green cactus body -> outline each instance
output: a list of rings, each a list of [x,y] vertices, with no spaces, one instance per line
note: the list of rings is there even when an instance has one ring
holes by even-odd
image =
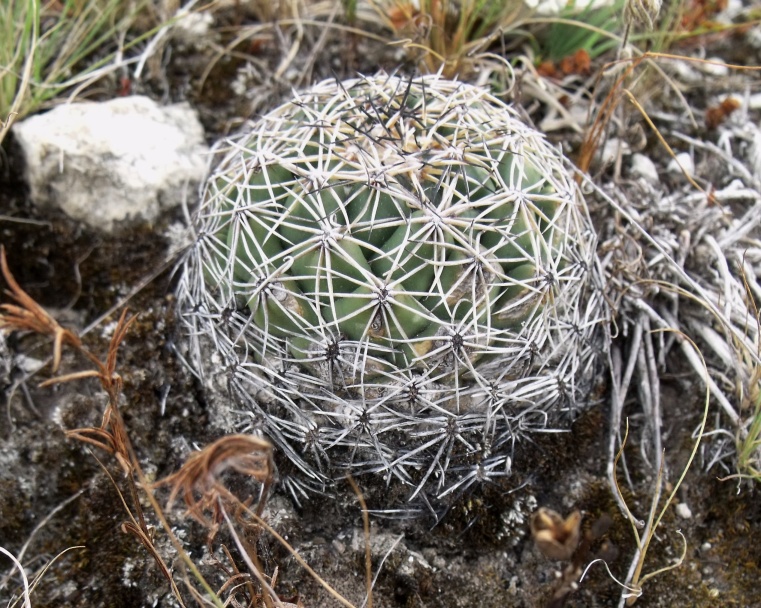
[[[270,113],[222,147],[230,151],[207,181],[198,217],[199,240],[187,258],[180,293],[186,319],[196,335],[206,333],[233,368],[250,370],[229,378],[259,422],[251,426],[272,436],[302,475],[323,485],[332,473],[349,466],[390,475],[426,494],[446,496],[474,463],[505,471],[510,457],[493,446],[515,442],[515,433],[545,426],[554,411],[582,406],[607,318],[594,251],[595,240],[580,193],[560,155],[508,107],[479,88],[430,76],[409,80],[381,75],[342,83],[324,82]],[[441,429],[441,443],[428,438],[432,430],[458,427],[462,442]],[[272,387],[266,379],[285,373],[285,388]],[[263,389],[275,399],[269,404],[252,397]],[[447,452],[447,464],[433,462]]]

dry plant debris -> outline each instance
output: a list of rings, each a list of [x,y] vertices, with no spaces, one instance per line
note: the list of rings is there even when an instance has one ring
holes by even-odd
[[[522,2],[491,2],[487,0],[423,0],[416,2],[405,0],[368,0],[377,15],[389,28],[396,38],[395,43],[402,47],[423,72],[434,73],[440,72],[446,78],[458,77],[463,79],[485,69],[487,65],[494,70],[509,68],[509,64],[494,54],[489,53],[489,47],[502,37],[506,30],[516,27],[520,17],[528,11]]]
[[[267,441],[251,435],[228,435],[223,437],[199,451],[193,452],[182,467],[176,472],[156,483],[156,487],[164,485],[172,486],[166,510],[170,510],[177,497],[181,494],[190,514],[201,523],[209,527],[213,524],[203,516],[203,511],[210,509],[215,512],[223,489],[219,477],[225,470],[232,469],[243,475],[257,480],[262,486],[262,492],[258,502],[257,515],[261,515],[269,488],[275,476],[274,464],[272,460],[272,445]],[[221,516],[217,511],[213,521],[217,523]],[[196,491],[201,494],[200,500],[195,497]]]
[[[547,558],[558,560],[569,560],[577,548],[580,538],[580,528],[582,517],[580,511],[574,511],[565,519],[555,511],[546,507],[542,507],[532,515],[530,524],[532,536],[537,547]]]
[[[531,516],[530,527],[535,546],[547,559],[569,562],[560,575],[547,608],[561,608],[578,588],[588,564],[598,561],[612,562],[617,557],[617,548],[604,538],[613,522],[610,516],[605,514],[598,518],[586,529],[582,528],[582,515],[578,510],[574,511],[565,518],[552,509],[545,507],[541,507]]]

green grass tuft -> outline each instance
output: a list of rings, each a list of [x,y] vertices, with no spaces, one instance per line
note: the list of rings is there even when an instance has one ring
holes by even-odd
[[[38,0],[7,0],[0,4],[0,119],[4,120],[0,134],[0,142],[14,119],[19,119],[42,108],[66,92],[75,91],[84,87],[124,64],[120,54],[150,33],[146,33],[125,45],[124,41],[138,14],[148,6],[148,0],[126,3],[119,0],[95,0],[88,2],[66,0],[62,3],[42,3]]]

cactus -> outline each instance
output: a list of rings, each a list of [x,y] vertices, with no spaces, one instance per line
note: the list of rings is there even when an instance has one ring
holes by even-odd
[[[215,147],[225,157],[207,179],[196,220],[197,238],[185,259],[179,294],[181,315],[196,343],[196,362],[204,368],[198,338],[206,335],[224,364],[231,391],[243,412],[241,427],[269,435],[294,467],[281,466],[281,473],[296,495],[308,486],[323,488],[342,469],[380,474],[410,486],[409,496],[428,500],[461,491],[483,479],[510,474],[514,443],[533,430],[546,430],[566,413],[584,405],[592,381],[607,322],[593,232],[580,191],[565,167],[562,156],[510,108],[481,88],[432,76],[410,79],[381,75],[341,83],[330,80],[317,85]]]

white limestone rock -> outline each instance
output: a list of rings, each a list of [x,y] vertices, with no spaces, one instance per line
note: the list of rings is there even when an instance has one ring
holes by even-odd
[[[186,193],[194,193],[206,170],[208,149],[204,141],[203,129],[195,112],[186,103],[162,107],[146,97],[132,96],[101,103],[76,103],[60,106],[44,114],[33,116],[15,125],[14,132],[26,156],[28,181],[33,202],[43,206],[58,206],[71,217],[103,231],[112,231],[116,222],[129,219],[153,221],[165,210],[181,203]]]

